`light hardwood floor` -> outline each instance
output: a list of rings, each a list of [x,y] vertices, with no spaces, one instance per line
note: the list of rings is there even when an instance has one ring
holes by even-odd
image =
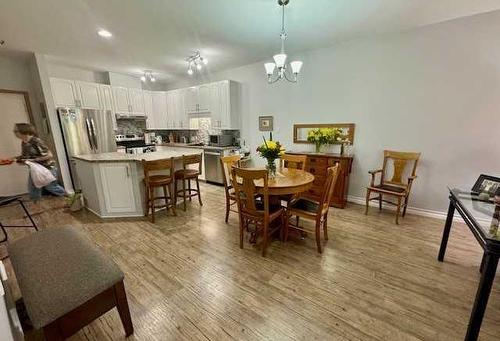
[[[60,208],[61,202],[56,199],[45,200],[46,210],[35,218],[45,228],[72,225],[81,228],[103,249],[110,254],[125,273],[125,281],[135,332],[129,340],[421,340],[463,340],[479,277],[480,248],[464,225],[454,225],[445,262],[440,264],[436,258],[443,225],[442,221],[409,215],[396,227],[392,212],[378,212],[375,208],[365,217],[362,206],[351,204],[344,210],[331,209],[329,220],[329,240],[322,255],[318,254],[312,237],[301,240],[295,236],[285,245],[275,240],[269,248],[267,258],[262,258],[257,248],[246,243],[243,251],[238,248],[238,224],[236,215],[232,214],[228,225],[224,223],[223,188],[202,184],[203,208],[195,201],[188,205],[188,212],[178,211],[178,217],[166,216],[164,212],[158,214],[156,223],[152,224],[144,219],[102,220],[86,212],[71,214]],[[77,334],[70,340],[122,340],[125,336],[117,313],[114,309]],[[500,284],[498,280],[494,285],[480,336],[482,340],[500,340]],[[14,213],[13,209],[1,210],[2,219]],[[25,233],[10,230],[14,239]]]

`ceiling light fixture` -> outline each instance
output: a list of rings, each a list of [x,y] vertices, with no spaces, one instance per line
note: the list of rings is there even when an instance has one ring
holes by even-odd
[[[201,71],[203,67],[203,65],[207,65],[208,64],[208,60],[206,58],[202,57],[199,51],[196,51],[195,53],[187,58],[186,59],[187,64],[188,62],[188,67],[187,72],[190,76],[194,74],[194,69],[198,70],[196,71]]]
[[[300,72],[302,65],[302,61],[293,61],[289,63],[290,68],[288,68],[287,63],[287,55],[285,52],[285,41],[287,37],[287,34],[285,30],[285,7],[289,2],[289,0],[278,0],[278,5],[282,7],[282,23],[280,36],[281,42],[281,52],[273,56],[274,62],[265,63],[264,65],[268,79],[268,83],[271,84],[281,80],[285,79],[290,82],[295,83],[297,82],[297,77]],[[286,71],[291,69],[291,71]]]
[[[110,38],[112,37],[112,33],[104,29],[101,29],[97,31],[97,34],[102,37],[105,38]]]
[[[151,82],[155,82],[156,80],[156,79],[153,74],[151,70],[145,70],[143,75],[140,78],[142,82],[150,81]]]

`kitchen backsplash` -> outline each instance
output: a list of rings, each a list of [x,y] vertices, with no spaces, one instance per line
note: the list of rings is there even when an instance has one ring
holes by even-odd
[[[146,129],[146,121],[144,120],[126,119],[118,119],[117,122],[117,133],[120,134],[125,134],[129,133],[130,134],[134,133],[142,135]]]

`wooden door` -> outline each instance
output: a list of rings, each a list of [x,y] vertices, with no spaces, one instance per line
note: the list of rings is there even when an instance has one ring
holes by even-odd
[[[15,123],[30,123],[31,116],[28,97],[27,93],[19,92],[4,91],[0,90],[0,119],[2,123],[0,126],[0,159],[6,159],[21,155],[21,141],[14,136],[13,129]],[[28,170],[27,166],[21,164],[13,163],[12,165],[0,166],[0,196],[23,194],[27,192]]]

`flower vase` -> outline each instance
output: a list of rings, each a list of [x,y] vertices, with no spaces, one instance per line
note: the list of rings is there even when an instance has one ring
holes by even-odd
[[[315,146],[315,151],[316,153],[320,153],[321,151],[322,144],[320,143],[316,143]]]
[[[267,159],[267,163],[266,168],[268,170],[268,174],[269,178],[274,179],[276,176],[276,168],[275,159]]]

